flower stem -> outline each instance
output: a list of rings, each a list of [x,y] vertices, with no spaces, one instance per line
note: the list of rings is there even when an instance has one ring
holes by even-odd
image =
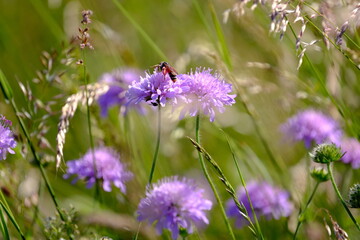
[[[158,118],[157,141],[154,155],[153,157],[151,169],[148,184],[150,185],[152,181],[153,175],[155,169],[156,163],[158,156],[159,148],[160,144],[161,130],[161,106],[159,103],[158,108]]]
[[[307,202],[303,210],[301,212],[301,209],[300,209],[298,217],[298,221],[296,229],[294,235],[293,239],[295,240],[299,229],[303,221],[303,215],[306,211],[315,194],[315,193],[317,190],[320,183],[318,180],[317,182],[310,196],[310,197]]]
[[[346,203],[342,197],[340,192],[335,182],[333,175],[331,163],[327,163],[327,166],[330,177],[330,179],[332,183],[334,189],[337,195],[340,200],[346,211],[357,228],[360,232],[360,227],[356,220],[347,206]]]
[[[236,239],[228,219],[226,215],[224,207],[214,184],[212,181],[210,176],[205,165],[205,163],[202,155],[198,150],[198,155],[201,166],[205,176],[214,194],[219,206],[227,228],[232,239]],[[195,130],[196,140],[200,145],[200,117],[198,114],[196,117],[196,123]]]
[[[16,229],[20,235],[21,237],[21,239],[26,239],[22,231],[21,230],[19,225],[15,219],[13,213],[12,213],[4,195],[3,194],[1,190],[0,191],[0,198],[1,196],[0,203],[1,207],[6,213]],[[6,226],[3,227],[7,228]],[[0,211],[2,211],[1,208]]]
[[[84,49],[80,52],[82,52],[83,66],[83,77],[85,85],[86,106],[87,112],[87,119],[88,129],[90,141],[90,146],[92,154],[95,177],[96,182],[95,183],[95,199],[99,200],[101,203],[100,189],[100,185],[99,181],[97,177],[97,169],[95,156],[94,149],[95,148],[93,138],[91,123],[91,117],[89,100],[88,85],[88,79],[86,75],[85,53]]]

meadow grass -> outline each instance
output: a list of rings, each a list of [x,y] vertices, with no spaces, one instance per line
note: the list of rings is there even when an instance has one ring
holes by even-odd
[[[8,153],[1,163],[0,226],[2,239],[171,239],[175,237],[186,239],[357,239],[359,235],[359,210],[354,206],[359,195],[349,196],[350,187],[359,182],[360,134],[360,88],[359,33],[360,5],[353,1],[235,1],[204,0],[172,1],[134,1],[33,0],[29,1],[0,1],[0,51],[0,114],[13,122],[10,128],[17,143],[14,154]],[[140,71],[134,81],[160,81],[152,95],[137,102],[136,95],[140,87],[124,80],[118,84],[117,104],[108,109],[106,118],[102,116],[101,97],[113,87],[106,77],[124,73],[129,68]],[[327,132],[328,139],[320,139],[317,134],[323,134],[335,121],[334,130],[342,131],[342,136],[336,144],[344,149],[342,158],[325,164],[312,161],[309,153],[316,144],[337,139]],[[292,117],[302,125],[306,117],[298,116],[310,109],[322,114],[298,128],[312,130],[312,141],[309,147],[306,139],[284,133],[284,124]],[[84,167],[76,170],[80,180],[73,184],[75,172],[69,174],[70,160],[81,160],[90,149],[92,154],[92,174]],[[122,166],[108,165],[108,159],[96,159],[97,149],[103,146],[110,147],[117,152]],[[168,72],[158,73],[151,66],[167,61],[178,73],[176,83],[170,80]],[[195,81],[197,77],[210,82],[200,86],[210,92],[200,95],[186,81]],[[329,175],[322,184],[314,175],[314,166],[323,168]],[[163,209],[161,194],[176,195],[171,204]],[[7,151],[2,135],[8,127],[0,125],[0,153]],[[206,95],[211,95],[209,111],[199,108]],[[233,88],[222,95],[226,85],[210,85],[223,80]],[[193,184],[182,178],[193,179],[204,192],[200,196]],[[165,95],[167,91],[183,91],[175,101],[171,95]],[[178,219],[177,231],[170,227],[169,219]],[[212,122],[211,109],[220,109],[226,104],[224,113],[217,111]],[[183,102],[184,117],[180,119],[177,105]],[[144,200],[153,209],[139,210]],[[120,179],[125,170],[131,172],[131,178]],[[193,192],[181,193],[185,182]],[[355,139],[350,148],[342,140]],[[230,208],[233,204],[237,210],[236,220]],[[82,11],[90,9],[93,13],[86,17]],[[110,192],[105,184],[108,178],[111,183]],[[195,211],[188,202],[202,208]],[[90,180],[94,182],[91,188],[85,187]],[[150,220],[159,214],[164,219]],[[192,227],[185,225],[190,218]],[[233,104],[231,94],[236,94]],[[122,69],[116,74],[113,69]],[[206,72],[209,67],[215,71]]]

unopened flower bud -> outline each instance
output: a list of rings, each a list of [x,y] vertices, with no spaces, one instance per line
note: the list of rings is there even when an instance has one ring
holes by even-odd
[[[310,174],[312,178],[313,178],[318,182],[325,182],[329,180],[330,178],[330,176],[326,169],[320,168],[315,168],[310,171]]]
[[[311,159],[315,162],[320,163],[328,163],[332,162],[337,161],[342,157],[342,154],[341,149],[334,144],[332,143],[322,143],[324,144],[320,144],[315,147],[310,154]]]

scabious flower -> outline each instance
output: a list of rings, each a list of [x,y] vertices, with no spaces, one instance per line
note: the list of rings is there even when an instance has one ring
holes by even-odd
[[[11,149],[14,148],[15,148],[17,144],[15,140],[12,132],[9,127],[13,124],[12,123],[11,121],[6,119],[4,116],[0,115],[0,160],[2,160],[6,159],[7,152],[8,153],[12,154],[16,153]]]
[[[117,69],[109,73],[104,74],[100,77],[99,82],[105,83],[110,86],[109,90],[104,94],[99,97],[98,102],[100,106],[101,110],[101,116],[106,118],[109,108],[116,105],[122,107],[122,113],[126,114],[130,107],[136,107],[140,112],[142,111],[141,106],[137,105],[136,106],[132,105],[125,105],[128,101],[125,95],[126,90],[130,84],[140,78],[140,73],[137,69],[129,68],[122,69]]]
[[[135,81],[130,85],[126,96],[129,100],[129,103],[133,103],[137,104],[143,101],[150,104],[154,106],[159,106],[157,105],[165,106],[166,103],[172,104],[176,104],[179,98],[182,98],[181,94],[188,90],[188,88],[180,78],[174,83],[167,74],[165,75],[161,72],[154,72],[152,75],[147,72],[145,77],[140,77],[140,81]]]
[[[285,135],[294,141],[303,141],[307,149],[311,147],[313,143],[320,144],[326,142],[331,142],[337,145],[339,144],[342,136],[342,132],[338,124],[335,120],[328,116],[318,111],[312,109],[308,109],[299,113],[287,120],[287,122],[281,126],[281,130]]]
[[[314,162],[318,163],[327,164],[336,161],[340,160],[343,154],[341,149],[334,144],[332,143],[323,143],[314,147],[312,151],[309,153],[310,157]]]
[[[341,161],[348,164],[351,164],[352,168],[356,169],[360,168],[360,144],[358,140],[354,138],[346,138],[342,140],[341,144],[341,148],[342,150],[345,154],[342,156]]]
[[[152,185],[152,187],[147,189],[146,197],[141,200],[138,209],[138,220],[141,221],[147,220],[151,223],[155,222],[157,231],[160,235],[163,229],[167,229],[171,231],[173,240],[178,238],[180,229],[186,229],[189,234],[193,231],[193,224],[199,228],[209,223],[205,211],[210,210],[212,206],[212,202],[203,197],[204,190],[199,188],[195,185],[194,181],[183,178],[181,179],[175,176],[176,177],[164,178],[157,183]]]
[[[265,182],[250,182],[247,186],[247,190],[253,206],[256,216],[259,217],[264,216],[267,220],[274,219],[279,219],[282,217],[288,217],[291,213],[293,209],[293,204],[289,200],[289,193],[271,185]],[[227,216],[235,218],[235,223],[236,227],[240,228],[248,224],[244,217],[240,214],[238,209],[231,198],[227,203]],[[238,196],[239,202],[243,204],[247,211],[250,218],[253,220],[254,218],[244,187],[238,191]]]
[[[214,121],[216,111],[221,113],[225,111],[225,105],[231,105],[235,103],[234,97],[235,99],[236,95],[229,94],[232,90],[232,84],[226,83],[218,73],[212,73],[212,69],[198,68],[193,72],[189,74],[184,74],[179,77],[186,83],[189,88],[183,95],[185,101],[181,104],[179,106],[181,109],[180,119],[181,117],[182,119],[187,112],[190,116],[195,116],[201,113],[209,116],[211,122]]]
[[[103,187],[104,191],[110,192],[112,189],[112,184],[119,189],[124,193],[126,192],[126,188],[125,183],[131,179],[133,175],[131,172],[127,171],[125,165],[120,162],[120,158],[119,154],[110,148],[106,147],[101,147],[94,149],[94,153],[91,149],[81,158],[76,160],[68,161],[66,166],[68,167],[67,172],[64,176],[64,178],[68,178],[72,175],[78,175],[74,180],[75,183],[78,179],[87,180],[87,187],[90,188],[93,186],[97,179],[101,182]]]

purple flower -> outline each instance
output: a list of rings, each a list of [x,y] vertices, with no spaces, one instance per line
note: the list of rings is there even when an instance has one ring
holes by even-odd
[[[356,169],[360,168],[360,144],[358,140],[354,138],[346,138],[342,140],[341,145],[341,149],[345,154],[341,159],[344,163],[351,164],[352,166],[352,168]]]
[[[154,106],[160,105],[164,107],[166,103],[175,104],[177,103],[178,99],[182,97],[181,95],[183,92],[188,90],[188,88],[180,78],[176,83],[172,82],[168,74],[164,75],[160,72],[156,72],[152,74],[146,73],[145,78],[141,77],[139,81],[134,81],[130,87],[126,95],[129,99],[129,103],[133,103],[137,104],[143,101],[148,103]]]
[[[185,98],[184,104],[180,105],[181,111],[180,118],[183,118],[186,113],[189,113],[190,116],[195,116],[201,113],[209,116],[211,122],[214,121],[216,111],[221,113],[225,111],[225,105],[231,105],[235,103],[234,98],[237,96],[228,94],[232,91],[232,85],[225,82],[220,75],[216,73],[212,75],[212,69],[198,68],[197,67],[196,71],[189,74],[180,75],[178,79],[183,79],[190,89],[183,94]]]
[[[11,121],[6,119],[4,116],[0,115],[0,160],[2,160],[6,159],[7,152],[8,153],[12,154],[16,153],[10,148],[15,148],[17,144],[15,140],[12,132],[9,127],[13,124],[12,123]]]
[[[106,73],[102,75],[99,81],[108,84],[110,87],[106,93],[99,97],[98,102],[100,106],[101,110],[101,116],[106,118],[109,108],[116,105],[123,107],[122,111],[125,115],[129,108],[135,105],[125,105],[128,101],[125,95],[125,93],[129,85],[132,82],[140,78],[140,72],[136,69],[129,68],[127,69],[117,69],[110,73]],[[140,112],[143,110],[137,106]]]
[[[101,181],[104,191],[110,192],[112,189],[112,184],[118,188],[124,193],[126,192],[126,188],[125,183],[131,179],[133,175],[131,172],[127,171],[124,164],[120,162],[120,158],[119,154],[110,148],[105,147],[102,147],[94,149],[94,156],[91,149],[81,158],[77,160],[68,161],[67,164],[68,167],[67,172],[64,176],[64,178],[68,178],[72,175],[78,175],[74,180],[75,183],[78,179],[82,179],[87,181],[87,187],[90,188],[93,186],[97,179]],[[94,163],[94,157],[95,159],[95,166]]]
[[[289,193],[271,185],[265,182],[260,183],[256,182],[250,182],[247,186],[247,190],[253,206],[257,217],[264,216],[267,220],[274,219],[279,219],[282,217],[288,217],[291,213],[293,209],[293,204],[289,200]],[[227,216],[235,218],[235,223],[236,227],[240,228],[249,223],[245,219],[240,213],[233,200],[232,199],[227,202]],[[238,196],[240,203],[242,203],[246,209],[250,218],[253,219],[254,217],[244,188],[241,188],[238,192]]]
[[[342,132],[337,122],[332,118],[318,111],[311,109],[300,112],[294,116],[287,120],[287,122],[281,126],[282,132],[288,137],[295,141],[304,141],[306,148],[311,148],[312,143],[319,144],[326,142],[331,142],[337,145],[339,145],[342,136]]]
[[[146,197],[141,200],[138,209],[138,220],[141,221],[147,220],[151,223],[156,223],[156,228],[158,233],[161,234],[163,229],[171,230],[173,239],[177,239],[180,227],[186,229],[188,233],[192,233],[193,229],[193,224],[199,228],[209,223],[205,211],[210,210],[212,206],[212,202],[203,197],[204,190],[199,188],[195,185],[194,181],[183,178],[181,179],[175,176],[176,177],[164,178],[157,183],[153,184],[151,188],[147,189]]]

